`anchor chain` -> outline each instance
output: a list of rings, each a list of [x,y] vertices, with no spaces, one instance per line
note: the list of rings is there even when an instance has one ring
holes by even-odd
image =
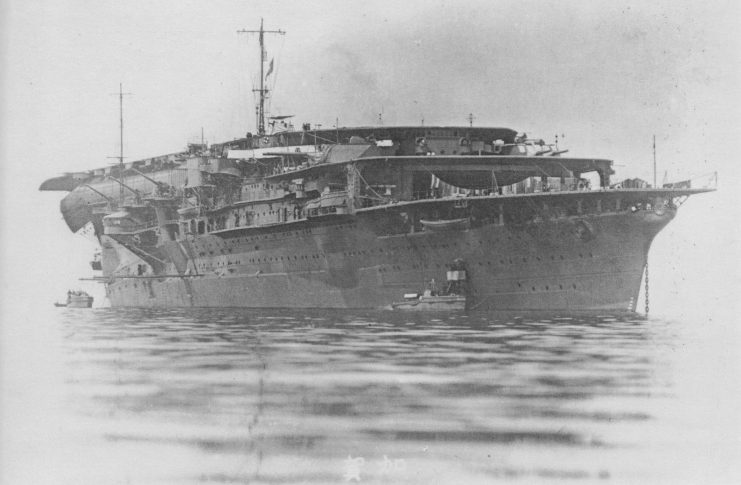
[[[647,259],[645,266],[645,290],[644,288],[645,296],[645,315],[647,316],[649,313],[649,268],[648,261]]]

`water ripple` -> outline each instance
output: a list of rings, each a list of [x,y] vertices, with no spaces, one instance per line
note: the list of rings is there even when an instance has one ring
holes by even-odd
[[[78,423],[77,433],[98,438],[113,451],[129,446],[180,457],[190,463],[177,473],[166,464],[141,480],[169,483],[263,483],[326,483],[347,481],[347,466],[362,466],[363,478],[391,483],[471,482],[523,478],[539,480],[605,478],[611,475],[585,458],[592,453],[631,448],[632,444],[620,430],[653,421],[652,401],[671,398],[671,384],[661,352],[655,351],[673,338],[665,323],[621,316],[526,315],[437,317],[355,312],[208,310],[204,309],[163,311],[98,309],[87,313],[61,312],[67,402]],[[564,459],[575,451],[585,454],[582,460]]]

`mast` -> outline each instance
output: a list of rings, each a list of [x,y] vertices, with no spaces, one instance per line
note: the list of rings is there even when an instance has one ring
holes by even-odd
[[[238,30],[237,33],[255,33],[259,34],[260,57],[260,78],[259,89],[255,89],[259,94],[259,103],[257,109],[257,125],[258,135],[261,136],[265,134],[265,100],[267,96],[268,89],[265,88],[265,76],[264,72],[266,52],[264,46],[264,34],[274,33],[273,34],[285,35],[285,32],[281,30],[265,30],[263,24],[263,20],[261,17],[260,30]],[[268,74],[271,73],[269,69]]]
[[[119,164],[119,177],[123,179],[124,164],[123,163],[123,98],[122,83],[120,83],[119,95],[120,113],[120,141]],[[123,206],[124,200],[124,185],[120,184],[119,199],[120,204],[119,207]]]
[[[653,138],[653,187],[656,188],[657,186],[657,177],[656,156],[656,137],[654,133]]]
[[[123,158],[124,160],[123,151],[123,95],[130,95],[133,93],[124,93],[122,89],[122,83],[119,83],[119,93],[110,93],[113,95],[117,95],[119,98],[120,141],[120,145],[119,156],[115,157],[107,157],[110,158],[117,158],[119,161],[119,177],[123,180],[124,167]],[[124,205],[124,189],[121,185],[119,193],[119,207]]]

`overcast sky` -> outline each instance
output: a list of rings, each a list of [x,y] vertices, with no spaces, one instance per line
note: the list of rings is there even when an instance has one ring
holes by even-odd
[[[199,139],[202,126],[208,141],[224,141],[254,130],[253,80],[256,72],[257,38],[235,33],[239,29],[257,29],[262,16],[268,29],[284,29],[286,36],[267,36],[268,57],[275,59],[272,114],[296,114],[296,123],[374,125],[380,112],[385,125],[418,124],[465,125],[471,112],[476,126],[505,126],[551,141],[557,133],[572,155],[615,159],[619,178],[630,176],[651,177],[651,137],[657,135],[660,181],[665,170],[675,179],[720,169],[722,180],[732,187],[741,128],[739,105],[741,2],[733,1],[437,1],[350,1],[266,2],[243,0],[203,1],[3,0],[2,5],[2,181],[4,258],[17,259],[15,248],[45,240],[53,254],[79,250],[79,242],[60,225],[57,205],[61,194],[40,194],[35,190],[44,179],[65,171],[91,169],[113,162],[105,157],[118,154],[118,100],[114,95],[121,81],[131,96],[125,100],[125,153],[132,159],[179,151],[189,142]],[[35,225],[36,237],[12,232],[8,227]],[[724,236],[736,238],[736,223]]]
[[[257,38],[235,34],[239,28],[256,29],[264,17],[266,28],[286,30],[286,36],[267,36],[268,54],[277,64],[272,114],[295,114],[297,122],[350,125],[375,125],[381,112],[384,124],[467,124],[467,114],[473,113],[477,125],[507,126],[548,140],[563,133],[574,155],[610,157],[642,174],[651,158],[651,135],[657,134],[661,165],[679,172],[718,167],[726,153],[717,141],[739,136],[739,14],[738,2],[494,1],[430,1],[384,2],[124,1],[54,1],[5,3],[7,77],[4,84],[10,151],[42,157],[39,175],[98,166],[118,152],[118,105],[113,94],[121,81],[133,96],[125,100],[126,152],[134,158],[175,151],[199,136],[202,126],[210,141],[223,141],[254,130],[252,81],[256,72]]]

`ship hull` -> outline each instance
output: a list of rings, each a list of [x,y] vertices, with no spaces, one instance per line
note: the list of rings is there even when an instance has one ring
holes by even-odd
[[[190,261],[188,269],[175,276],[117,278],[106,283],[107,294],[113,307],[206,307],[382,309],[399,300],[404,293],[421,291],[429,280],[445,281],[446,266],[458,258],[465,262],[469,279],[468,310],[473,311],[580,311],[585,310],[634,311],[649,248],[654,236],[676,215],[674,208],[658,214],[652,211],[626,212],[576,217],[560,217],[519,225],[490,223],[462,230],[380,235],[368,218],[357,216],[319,223],[299,225],[270,232],[233,234],[230,238],[211,235],[192,237],[178,243],[180,250]]]

